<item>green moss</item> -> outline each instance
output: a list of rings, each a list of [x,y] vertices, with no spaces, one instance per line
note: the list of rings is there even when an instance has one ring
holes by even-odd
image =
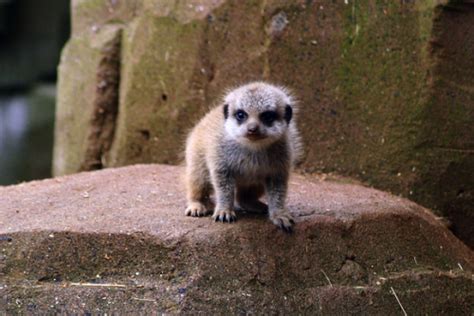
[[[427,62],[426,67],[433,66],[431,55],[429,55],[429,50],[430,40],[432,36],[434,18],[436,14],[436,7],[439,1],[429,0],[424,0],[415,2],[416,8],[419,13],[419,36],[420,40],[424,43],[422,46],[422,62]]]
[[[416,150],[420,145],[419,128],[423,121],[423,109],[429,89],[426,76],[430,62],[425,52],[426,40],[431,17],[430,8],[389,1],[354,1],[345,11],[345,36],[342,46],[342,62],[338,72],[338,80],[340,97],[346,106],[344,115],[355,124],[354,133],[350,139],[351,143],[345,143],[344,156],[353,158],[352,162],[344,163],[347,172],[357,175],[371,184],[408,195],[414,174],[412,170],[422,166],[422,162],[416,155]]]
[[[112,25],[103,28],[96,34],[76,36],[71,39],[63,50],[59,68],[58,95],[56,113],[55,140],[53,170],[54,175],[59,175],[73,173],[78,171],[85,158],[85,154],[89,145],[88,140],[95,102],[98,97],[97,92],[97,81],[101,61],[111,53],[109,45],[116,40],[120,33],[121,27]]]
[[[85,0],[83,1],[74,1],[72,5],[72,32],[73,36],[84,34],[94,33],[107,25],[114,24],[124,24],[132,20],[135,16],[142,8],[142,0],[118,1],[113,2],[100,0]]]
[[[100,0],[84,0],[80,1],[77,1],[77,2],[74,7],[85,12],[89,12],[90,13],[104,8],[106,6],[105,5],[104,1]]]
[[[196,70],[199,56],[198,52],[202,30],[202,23],[194,21],[183,24],[170,17],[156,17],[149,15],[145,15],[132,22],[124,34],[121,79],[121,93],[117,134],[110,157],[109,165],[121,165],[136,162],[144,162],[148,161],[167,162],[175,161],[190,120],[190,116],[185,114],[192,108],[196,109],[196,104],[192,95],[190,95],[193,74]]]

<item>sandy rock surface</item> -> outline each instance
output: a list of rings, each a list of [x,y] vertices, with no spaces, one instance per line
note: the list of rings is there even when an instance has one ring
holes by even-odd
[[[452,313],[469,315],[474,309],[473,252],[457,239],[426,209],[404,199],[355,184],[325,180],[321,177],[294,175],[290,181],[289,208],[297,219],[295,233],[288,235],[279,230],[262,214],[239,213],[235,224],[214,223],[209,217],[193,218],[184,216],[185,201],[180,167],[157,165],[138,165],[129,167],[90,172],[0,188],[0,312],[142,312],[297,313],[346,314],[350,312],[400,314],[402,307],[409,313]]]

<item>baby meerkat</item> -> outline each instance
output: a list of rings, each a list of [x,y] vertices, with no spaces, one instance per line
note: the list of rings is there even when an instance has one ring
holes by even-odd
[[[300,151],[300,139],[294,120],[294,102],[286,89],[262,82],[254,82],[230,91],[224,98],[221,104],[209,112],[194,128],[187,139],[186,148],[186,184],[188,205],[184,213],[189,216],[203,216],[207,214],[210,192],[215,191],[215,208],[212,216],[215,221],[232,222],[236,219],[235,209],[263,212],[268,211],[270,220],[285,231],[291,232],[294,219],[285,206],[290,171]],[[265,192],[268,206],[258,200]]]

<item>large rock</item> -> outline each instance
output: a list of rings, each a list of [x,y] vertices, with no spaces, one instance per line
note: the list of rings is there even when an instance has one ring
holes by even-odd
[[[445,314],[470,315],[474,307],[474,254],[426,209],[404,199],[344,181],[294,175],[290,182],[289,208],[297,219],[295,234],[288,235],[277,229],[264,215],[240,214],[235,224],[214,223],[209,217],[193,218],[184,216],[184,193],[179,179],[182,168],[156,165],[139,165],[130,167],[91,172],[0,188],[0,240],[2,252],[0,258],[0,313],[17,313],[137,313],[176,312],[216,314],[232,313],[269,314],[401,314],[401,306],[410,314]]]
[[[121,27],[111,25],[94,31],[82,37],[76,37],[70,40],[64,49],[59,68],[59,89],[57,99],[58,105],[65,104],[69,106],[58,106],[56,112],[56,127],[54,153],[54,174],[61,170],[91,170],[101,168],[103,164],[103,156],[110,148],[114,132],[117,113],[120,58]]]
[[[473,142],[474,100],[472,81],[474,69],[470,55],[474,48],[474,33],[464,31],[474,26],[473,5],[443,1],[317,1],[255,0],[251,1],[199,0],[172,2],[160,0],[111,1],[93,0],[72,1],[73,35],[63,56],[75,55],[75,59],[63,58],[61,69],[69,69],[77,58],[89,72],[89,76],[80,75],[82,70],[61,71],[60,94],[57,113],[79,111],[75,95],[84,86],[96,84],[92,77],[99,72],[99,65],[88,49],[70,47],[81,40],[87,48],[96,34],[114,26],[123,30],[119,43],[121,58],[120,77],[114,111],[118,113],[105,146],[95,144],[97,138],[89,137],[91,128],[97,128],[89,111],[80,113],[81,128],[69,127],[68,120],[59,115],[56,133],[55,174],[60,175],[85,170],[147,162],[176,163],[180,158],[186,133],[228,87],[252,80],[269,80],[288,85],[301,103],[300,125],[307,153],[300,168],[310,172],[335,172],[356,177],[371,185],[408,197],[445,215],[452,221],[454,231],[469,244],[474,245],[474,222],[472,210],[474,195],[472,147]],[[82,95],[81,101],[88,109],[101,94],[97,89]],[[85,146],[84,139],[92,140]]]

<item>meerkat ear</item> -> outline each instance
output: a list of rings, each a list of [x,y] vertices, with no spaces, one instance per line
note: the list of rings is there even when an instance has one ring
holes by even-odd
[[[228,118],[228,104],[224,104],[223,111],[225,120],[226,119]]]
[[[292,118],[293,112],[292,108],[288,103],[285,107],[285,111],[284,118],[286,120],[287,124],[289,124]]]

